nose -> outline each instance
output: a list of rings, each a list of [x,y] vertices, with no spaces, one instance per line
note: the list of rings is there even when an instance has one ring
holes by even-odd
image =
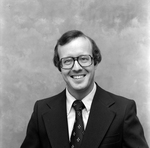
[[[73,66],[72,69],[72,70],[77,71],[81,70],[82,68],[80,65],[77,61],[75,61]]]

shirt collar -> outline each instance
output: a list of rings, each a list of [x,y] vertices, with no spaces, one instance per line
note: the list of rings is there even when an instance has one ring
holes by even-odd
[[[94,82],[94,86],[91,92],[86,96],[82,99],[82,101],[84,104],[87,111],[89,112],[91,107],[92,102],[96,91],[96,85]],[[67,103],[67,115],[70,113],[72,106],[73,103],[76,99],[71,95],[67,89],[66,87],[66,91]]]

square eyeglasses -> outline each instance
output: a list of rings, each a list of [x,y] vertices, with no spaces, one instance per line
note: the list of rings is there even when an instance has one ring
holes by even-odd
[[[77,57],[69,57],[61,58],[60,63],[60,67],[63,69],[72,69],[74,65],[75,61],[77,61],[80,66],[83,67],[88,67],[93,64],[94,58],[90,55],[81,55]]]

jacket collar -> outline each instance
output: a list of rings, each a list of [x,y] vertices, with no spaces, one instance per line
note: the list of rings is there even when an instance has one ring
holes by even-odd
[[[97,89],[93,100],[89,117],[81,147],[91,148],[97,148],[100,144],[112,122],[115,117],[115,112],[111,111],[111,106],[115,103],[113,99],[111,98],[107,92],[102,89],[97,85]],[[69,144],[68,125],[67,121],[66,102],[66,98],[65,89],[63,92],[54,97],[47,103],[50,108],[49,111],[44,114],[43,117],[45,124],[48,136],[52,147],[63,148],[69,148]]]

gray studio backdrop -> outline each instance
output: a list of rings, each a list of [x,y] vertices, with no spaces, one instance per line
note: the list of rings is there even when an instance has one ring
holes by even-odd
[[[137,112],[143,126],[146,138],[150,145],[150,120],[148,117],[150,114],[150,72],[149,31],[148,27],[149,17],[149,0],[1,0],[0,7],[0,32],[2,39],[0,42],[0,112],[0,148],[19,148],[25,136],[26,128],[29,119],[32,112],[35,101],[55,94],[61,91],[65,85],[59,72],[53,65],[52,61],[53,55],[53,50],[57,40],[62,34],[68,30],[75,29],[81,30],[95,40],[101,51],[103,59],[98,68],[96,74],[96,80],[99,85],[105,89],[112,92],[135,100],[137,104]]]

